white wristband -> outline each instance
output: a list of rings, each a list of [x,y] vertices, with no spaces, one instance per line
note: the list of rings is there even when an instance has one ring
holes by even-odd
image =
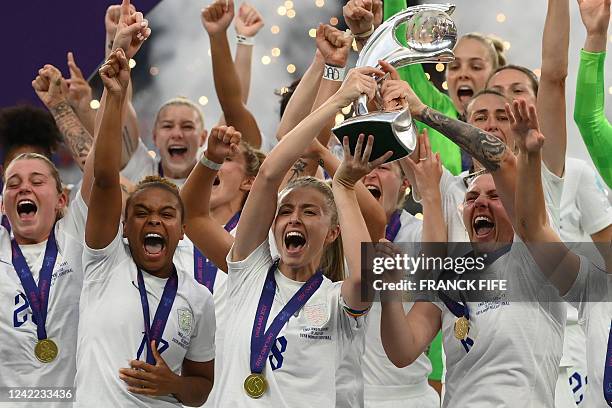
[[[200,160],[200,163],[204,166],[212,170],[217,171],[222,167],[222,163],[217,163],[211,160],[206,157],[206,154],[202,154],[202,156]]]
[[[375,29],[373,23],[371,27],[368,31],[358,34],[353,33],[354,37],[357,39],[365,39],[371,36]]]
[[[346,67],[338,67],[326,64],[325,65],[322,78],[333,81],[337,81],[341,82],[344,80],[346,72]]]
[[[243,35],[237,34],[236,37],[237,44],[248,45],[252,46],[253,44],[254,46],[254,41],[252,37],[247,37]]]

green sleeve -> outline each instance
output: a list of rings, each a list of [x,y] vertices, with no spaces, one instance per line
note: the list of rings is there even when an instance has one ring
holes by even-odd
[[[432,367],[432,371],[428,378],[434,381],[442,381],[443,367],[444,363],[442,357],[442,334],[441,330],[434,339],[430,345],[427,355],[431,362]]]
[[[450,117],[454,118],[458,118],[458,113],[449,96],[439,91],[427,78],[421,64],[413,64],[399,69],[398,72],[403,80],[409,83],[417,95],[424,104]],[[455,175],[461,173],[461,155],[459,147],[440,133],[418,122],[417,126],[420,130],[427,128],[433,152],[439,152],[444,166]],[[406,8],[406,0],[384,0],[384,18],[385,20],[402,10]],[[398,36],[404,44],[405,42],[405,27],[401,27],[398,31]]]
[[[574,114],[574,119],[579,129],[585,144],[596,167],[607,185],[612,189],[612,126],[605,116],[604,107],[604,65],[606,53],[602,52],[594,53],[581,50],[581,55],[576,90],[576,98]]]

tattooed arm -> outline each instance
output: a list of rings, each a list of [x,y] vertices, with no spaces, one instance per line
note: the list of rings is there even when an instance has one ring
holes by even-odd
[[[516,157],[502,140],[474,126],[446,116],[424,105],[413,95],[409,91],[410,110],[414,119],[418,120],[436,130],[458,145],[468,153],[483,167],[493,175],[497,190],[511,219],[514,215],[514,200],[516,173]]]
[[[53,107],[48,107],[54,118],[57,125],[71,151],[73,158],[82,171],[84,168],[85,161],[93,143],[93,138],[83,125],[67,101],[59,104]]]

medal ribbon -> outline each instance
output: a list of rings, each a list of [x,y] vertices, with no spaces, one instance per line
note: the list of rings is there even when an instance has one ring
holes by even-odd
[[[3,214],[1,218],[0,225],[2,225],[9,233],[10,235],[11,230],[11,226],[7,216],[5,215],[7,214]]]
[[[145,336],[147,351],[146,362],[152,365],[156,364],[151,347],[151,340],[155,342],[157,348],[162,337],[178,288],[178,276],[174,264],[172,272],[165,285],[162,296],[156,311],[152,325],[150,322],[150,316],[149,305],[143,276],[142,272],[138,267],[138,288],[139,290],[144,319]]]
[[[194,244],[194,277],[196,281],[208,288],[212,295],[218,268],[214,263],[204,256],[198,248]],[[237,211],[223,228],[230,233],[237,225],[240,217],[241,212]]]
[[[30,269],[15,239],[11,239],[12,255],[12,262],[24,290],[37,325],[37,336],[39,341],[47,338],[46,327],[46,322],[49,296],[53,269],[56,262],[58,252],[57,243],[55,239],[53,227],[47,241],[43,263],[39,275],[39,281],[37,286],[35,282]]]
[[[296,312],[302,308],[321,285],[323,281],[323,275],[321,270],[318,271],[305,282],[278,314],[268,328],[264,333],[276,291],[276,283],[274,275],[278,265],[278,259],[269,268],[259,301],[252,331],[251,343],[250,364],[251,372],[259,374],[263,371],[267,357],[274,342],[283,327]]]
[[[387,225],[385,233],[385,238],[389,241],[394,242],[395,238],[396,238],[398,233],[401,228],[401,222],[400,220],[401,210],[396,210],[392,215]]]
[[[158,162],[158,174],[160,177],[164,177],[163,168],[161,162],[162,161]]]
[[[609,407],[612,407],[612,327],[611,327],[609,335],[607,348],[606,359],[604,368],[603,385],[603,389],[604,397]]]

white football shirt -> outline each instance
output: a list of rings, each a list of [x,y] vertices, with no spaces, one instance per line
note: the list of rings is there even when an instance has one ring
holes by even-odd
[[[58,248],[58,253],[52,276],[48,304],[48,312],[45,326],[48,338],[53,340],[58,346],[58,357],[50,363],[42,363],[36,357],[33,351],[38,339],[31,308],[22,285],[12,264],[11,237],[6,229],[0,228],[0,311],[0,387],[73,387],[76,370],[77,329],[79,317],[78,306],[83,278],[81,258],[83,249],[85,219],[87,210],[80,194],[72,202],[66,215],[55,224],[55,236]],[[46,241],[40,244],[20,246],[28,261],[34,280],[38,284],[40,270],[44,259]],[[35,402],[36,407],[59,407],[66,406],[66,402],[47,403]],[[0,404],[0,406],[15,406],[10,403]]]
[[[137,148],[126,165],[121,171],[122,175],[132,182],[136,184],[146,177],[146,176],[159,175],[159,155],[155,159],[149,154],[149,150],[143,142],[139,139],[139,144]],[[180,188],[185,182],[187,178],[177,179],[166,177],[165,178],[172,182]]]
[[[244,379],[250,374],[250,351],[252,327],[262,289],[268,270],[273,263],[267,238],[259,247],[244,260],[230,263],[231,250],[228,259],[229,272],[227,285],[228,305],[235,317],[227,321],[223,355],[223,374],[215,383],[216,390],[213,405],[218,408],[227,407],[264,407],[269,408],[334,407],[336,399],[336,377],[338,369],[351,342],[362,342],[364,317],[356,319],[348,315],[343,309],[343,302],[340,294],[341,282],[333,283],[325,277],[320,287],[300,310],[297,317],[293,316],[279,333],[269,355],[263,372],[268,384],[268,389],[260,399],[251,399],[243,388]],[[268,326],[284,306],[303,283],[290,280],[277,270],[275,274],[277,289],[268,321]]]
[[[586,335],[587,373],[588,383],[586,390],[585,402],[589,408],[607,408],[603,393],[603,380],[604,368],[612,315],[612,275],[597,267],[581,256],[580,261],[580,270],[572,288],[564,295],[564,299],[577,308],[579,312],[579,322]]]
[[[127,391],[127,386],[119,377],[118,369],[128,367],[130,360],[138,359],[146,362],[146,347],[144,343],[144,323],[137,278],[137,269],[127,245],[123,241],[121,228],[116,237],[105,249],[92,249],[85,247],[83,255],[84,280],[80,306],[81,317],[78,336],[76,390],[77,406],[88,407],[94,406],[115,407],[124,406],[147,407],[175,407],[179,402],[172,396],[154,398],[132,394]],[[197,283],[193,277],[193,270],[186,270],[176,265],[178,276],[178,288],[159,347],[162,357],[173,372],[180,374],[184,358],[199,363],[215,359],[215,314],[213,297],[204,286]],[[151,319],[155,314],[167,280],[142,272],[146,287]]]
[[[555,290],[540,272],[524,244],[515,235],[512,249],[493,263],[484,271],[487,275],[512,282],[512,295],[506,294],[490,301],[469,302],[470,328],[466,341],[458,340],[454,334],[454,327],[457,317],[441,302],[435,302],[442,312],[443,345],[446,357],[446,377],[443,407],[468,407],[472,408],[487,407],[506,408],[525,407],[554,407],[554,392],[563,345],[563,332],[567,309]],[[522,301],[512,300],[520,297]]]

